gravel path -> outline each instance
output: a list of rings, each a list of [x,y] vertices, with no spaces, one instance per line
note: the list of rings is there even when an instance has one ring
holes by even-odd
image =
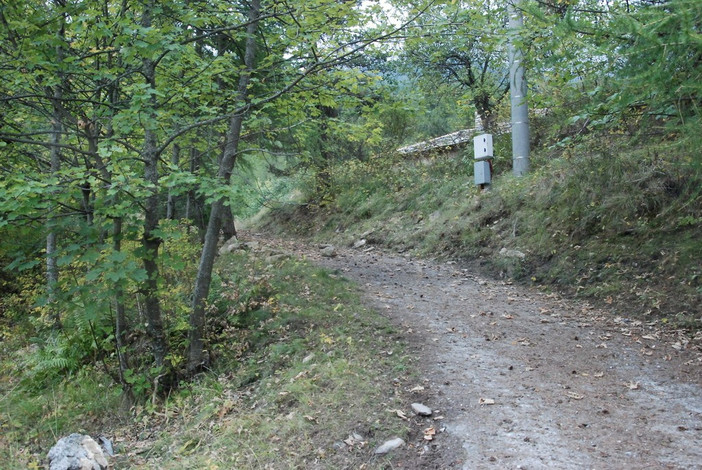
[[[702,468],[702,356],[681,333],[661,331],[657,325],[617,316],[507,282],[484,279],[453,263],[440,263],[381,253],[376,249],[338,249],[335,257],[322,256],[318,247],[303,247],[299,243],[283,242],[289,250],[302,253],[317,263],[340,272],[360,285],[367,303],[391,319],[404,334],[424,382],[418,398],[435,410],[433,418],[426,418],[426,424],[434,424],[438,432],[432,443],[412,442],[398,462],[399,468],[530,469],[576,468],[603,469]]]

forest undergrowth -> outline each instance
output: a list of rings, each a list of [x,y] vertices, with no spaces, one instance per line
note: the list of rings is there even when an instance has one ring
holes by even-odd
[[[316,465],[327,469],[347,465],[383,468],[387,462],[385,457],[374,457],[367,449],[390,437],[407,435],[407,425],[386,410],[400,407],[395,402],[402,400],[400,384],[412,376],[402,342],[389,321],[361,305],[357,289],[342,277],[311,265],[308,261],[256,246],[221,256],[216,271],[215,287],[209,307],[208,348],[213,367],[163,398],[149,395],[130,401],[99,365],[84,365],[75,372],[44,376],[40,384],[26,369],[26,361],[35,354],[19,335],[9,333],[0,344],[3,359],[0,363],[0,455],[5,469],[43,468],[46,453],[57,439],[72,432],[109,436],[115,447],[114,468],[269,468],[265,465],[305,468]],[[355,436],[363,436],[342,452],[334,451],[334,444]]]

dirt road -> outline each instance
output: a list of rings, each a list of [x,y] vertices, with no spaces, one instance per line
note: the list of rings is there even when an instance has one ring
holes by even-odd
[[[341,249],[336,257],[323,257],[317,249],[303,249],[309,258],[359,283],[367,302],[396,323],[415,354],[424,389],[414,393],[435,412],[425,423],[434,424],[438,432],[433,442],[422,442],[422,435],[404,451],[401,468],[528,469],[576,468],[603,469],[702,468],[702,360],[699,349],[688,344],[685,336],[661,332],[655,324],[617,316],[533,290],[479,277],[453,263],[438,263],[372,251]]]

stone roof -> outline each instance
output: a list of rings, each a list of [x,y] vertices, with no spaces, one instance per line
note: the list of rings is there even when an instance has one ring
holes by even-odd
[[[399,148],[397,152],[404,155],[408,155],[418,153],[422,153],[434,150],[443,149],[448,149],[454,147],[463,146],[468,143],[472,142],[473,137],[484,131],[473,128],[469,128],[438,137],[422,142]],[[502,134],[510,131],[510,123],[498,123],[495,134]]]

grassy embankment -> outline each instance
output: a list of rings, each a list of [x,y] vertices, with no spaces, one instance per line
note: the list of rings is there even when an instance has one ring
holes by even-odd
[[[532,155],[532,173],[522,178],[512,177],[508,135],[496,139],[496,176],[491,191],[479,192],[472,182],[472,157],[468,153],[461,159],[433,156],[411,159],[398,157],[375,159],[365,163],[348,162],[335,168],[335,185],[325,205],[285,205],[268,216],[269,229],[293,230],[302,235],[349,245],[365,234],[368,242],[402,252],[410,251],[421,256],[453,258],[476,264],[494,275],[566,292],[607,305],[625,317],[663,321],[678,327],[698,329],[702,326],[702,183],[700,146],[673,140],[637,143],[629,137],[611,135],[604,137],[588,137],[577,143],[537,148]],[[500,255],[502,249],[520,251],[525,258]]]
[[[210,315],[210,350],[215,359],[213,370],[184,385],[162,402],[125,405],[118,389],[96,366],[86,366],[79,372],[61,380],[55,375],[38,385],[23,365],[34,353],[21,337],[8,335],[3,343],[0,376],[0,460],[4,469],[39,468],[49,448],[59,438],[73,431],[112,437],[119,454],[113,461],[116,468],[354,468],[385,468],[386,458],[373,456],[373,447],[394,436],[408,437],[409,425],[388,410],[409,408],[398,385],[410,377],[409,361],[394,329],[385,319],[361,306],[355,287],[335,274],[316,268],[305,261],[260,250],[227,254],[219,259]],[[355,431],[364,439],[350,448],[338,444]]]

